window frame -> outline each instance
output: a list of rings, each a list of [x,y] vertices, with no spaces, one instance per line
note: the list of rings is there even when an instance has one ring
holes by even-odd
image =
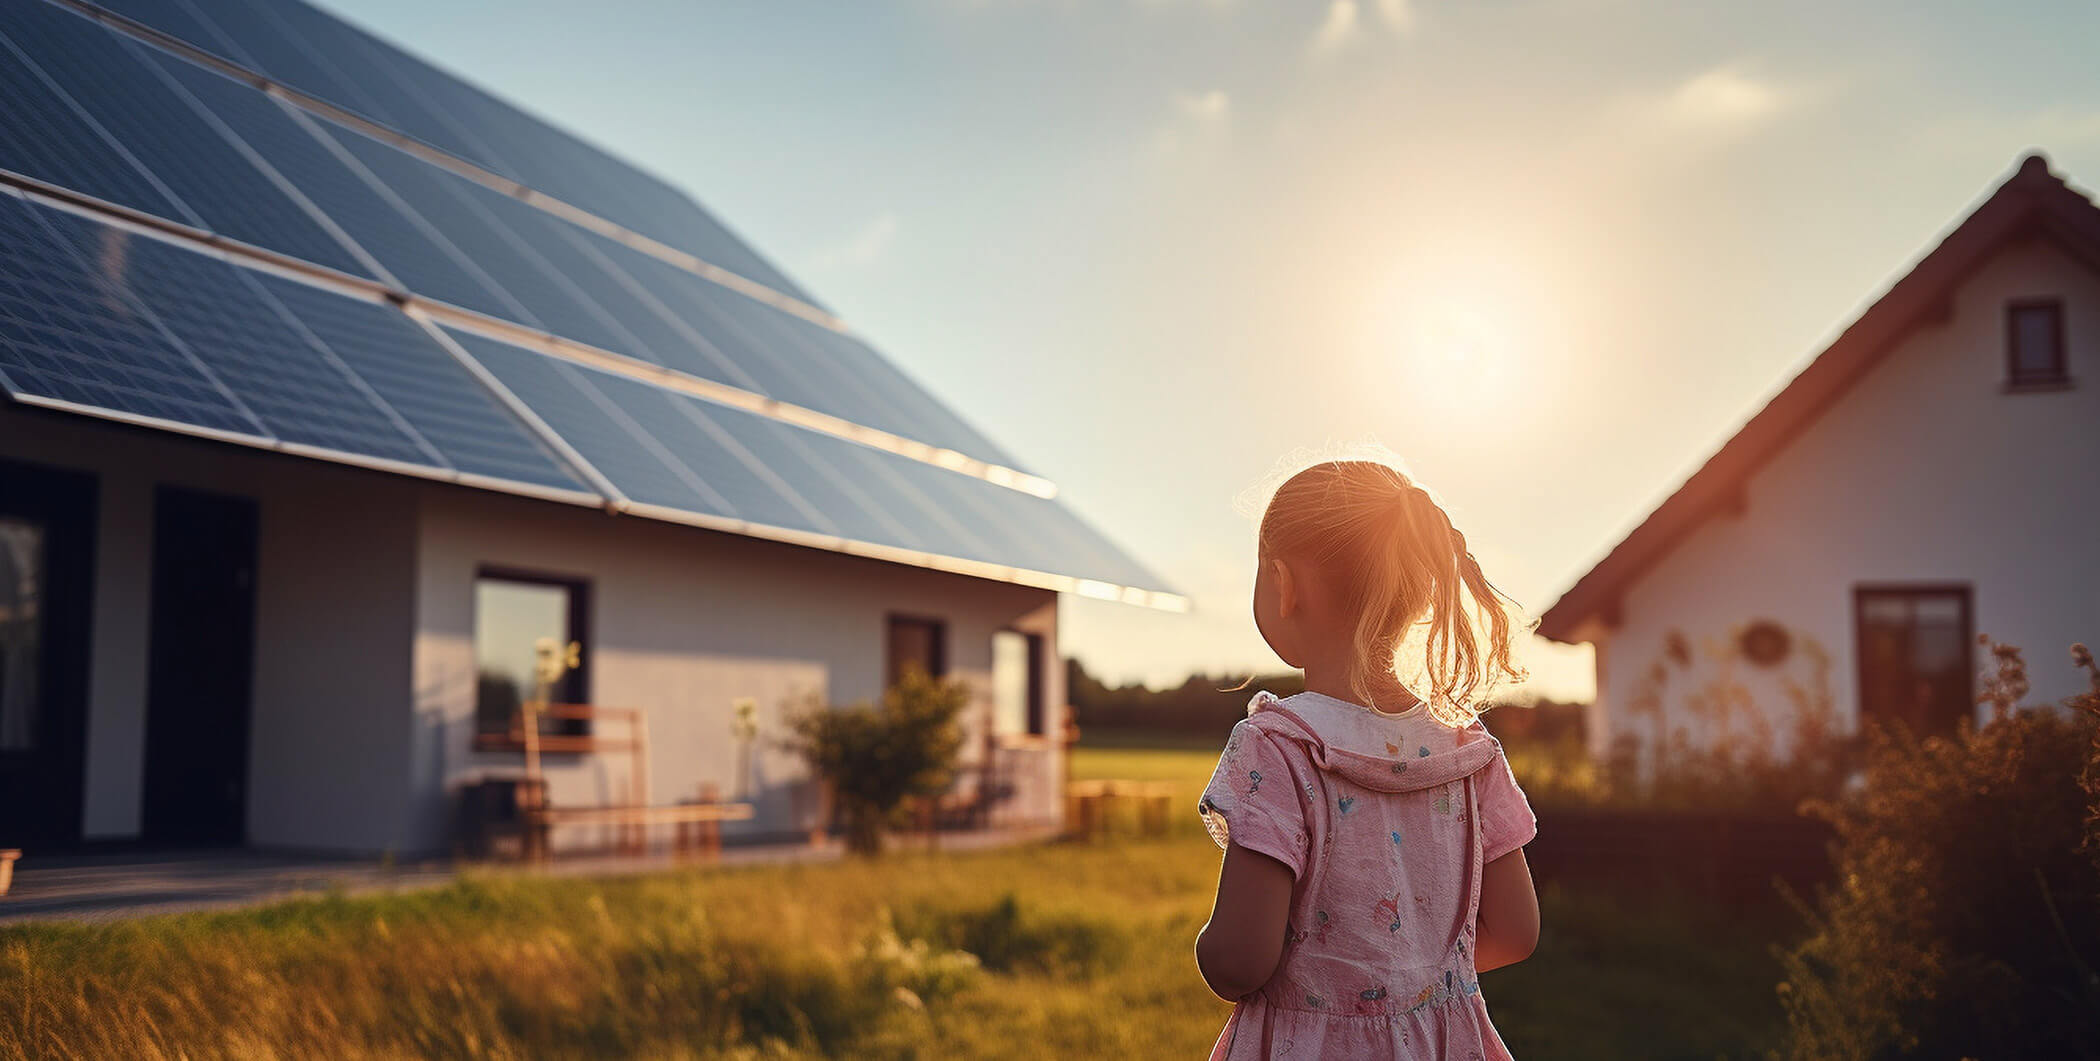
[[[1856,583],[1852,591],[1857,719],[1859,726],[1863,726],[1872,713],[1866,699],[1869,683],[1867,644],[1866,604],[1871,597],[1898,597],[1913,603],[1920,598],[1952,596],[1959,600],[1961,607],[1960,641],[1963,655],[1962,670],[1968,681],[1967,700],[1962,713],[1945,721],[1950,729],[1962,719],[1974,719],[1977,674],[1974,589],[1971,584],[1964,582]],[[1887,718],[1885,710],[1877,716]]]
[[[477,594],[483,580],[558,587],[568,591],[567,640],[579,644],[579,664],[564,676],[565,686],[555,703],[591,704],[592,666],[594,651],[590,623],[592,582],[588,577],[543,570],[496,565],[479,565],[470,584],[470,594]],[[477,751],[522,751],[525,743],[510,736],[507,725],[503,730],[488,729],[482,717],[477,693],[474,745]],[[543,735],[570,738],[590,738],[594,730],[591,718],[543,720]],[[478,640],[474,646],[477,682],[480,668]],[[478,602],[471,611],[473,619],[470,626],[479,624]],[[588,746],[569,750],[570,755],[588,752]],[[543,748],[542,755],[564,754]]]
[[[895,632],[900,625],[918,625],[930,628],[932,635],[930,639],[932,660],[929,670],[931,676],[937,679],[945,678],[948,673],[949,656],[948,645],[949,630],[946,618],[916,613],[888,612],[884,617],[883,640],[883,692],[893,689],[901,676],[896,665],[896,653],[893,648]]]
[[[2067,345],[2067,325],[2063,298],[2055,296],[2037,296],[2010,299],[2005,303],[2004,316],[2005,349],[2004,354],[2004,390],[2009,393],[2028,391],[2060,389],[2070,385]],[[2050,367],[2045,374],[2024,374],[2020,371],[2018,318],[2022,311],[2047,310],[2051,312],[2054,325],[2050,352]]]

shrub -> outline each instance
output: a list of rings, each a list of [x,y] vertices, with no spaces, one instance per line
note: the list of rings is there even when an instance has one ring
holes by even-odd
[[[863,854],[879,853],[884,829],[897,823],[905,800],[914,795],[934,795],[948,787],[963,738],[956,719],[971,698],[968,686],[959,681],[941,681],[915,665],[907,666],[898,683],[884,694],[880,705],[859,704],[830,710],[818,704],[791,720],[786,746],[802,755],[831,789],[834,810],[845,826],[848,850]]]
[[[1122,956],[1127,940],[1111,925],[1079,916],[1046,914],[1035,910],[1024,910],[1014,892],[1007,892],[989,906],[961,909],[927,906],[896,916],[897,931],[971,954],[993,972],[1032,971],[1054,976],[1085,976],[1109,967]]]
[[[1997,708],[1983,727],[1966,725],[1954,736],[1917,740],[1901,732],[1874,735],[1861,790],[1811,808],[1837,831],[1838,884],[1821,896],[1808,939],[1782,956],[1790,1054],[1796,1059],[2061,1057],[2100,1058],[2100,982],[2092,968],[2100,958],[2100,873],[2094,817],[2100,784],[2100,674],[2081,647],[2073,656],[2092,676],[2093,690],[2057,707],[2012,711],[2009,702],[2025,692],[2024,671],[2017,651],[1995,646],[1998,671],[1980,699]]]

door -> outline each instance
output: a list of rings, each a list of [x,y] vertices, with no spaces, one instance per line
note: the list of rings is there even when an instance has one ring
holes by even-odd
[[[0,460],[0,846],[34,851],[77,844],[81,838],[96,482],[92,476]]]
[[[258,515],[253,500],[165,487],[156,492],[148,664],[148,698],[142,837],[149,843],[180,845],[239,845],[245,840]]]

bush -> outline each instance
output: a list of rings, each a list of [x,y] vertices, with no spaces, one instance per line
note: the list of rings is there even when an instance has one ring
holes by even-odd
[[[1812,936],[1785,955],[1781,1000],[1788,1016],[1790,1056],[1798,1059],[2100,1057],[2100,982],[2092,968],[2100,956],[2100,850],[2094,816],[2100,802],[2100,673],[2080,646],[2073,658],[2092,675],[2093,691],[2056,706],[2013,712],[2009,704],[2026,690],[2018,650],[1995,646],[1999,675],[1986,683],[1985,700],[1997,708],[1988,724],[1921,741],[1899,732],[1873,736],[1864,787],[1840,800],[1811,807],[1837,830],[1838,882],[1811,916]]]
[[[898,684],[885,693],[880,705],[859,704],[830,710],[817,703],[789,723],[792,736],[784,744],[804,757],[831,789],[834,810],[845,826],[848,849],[859,854],[879,853],[884,829],[897,823],[905,800],[914,795],[934,795],[948,788],[963,738],[956,719],[971,698],[968,686],[959,681],[941,681],[915,665],[907,666]]]
[[[974,955],[986,969],[996,972],[1031,971],[1053,976],[1075,977],[1093,974],[1111,966],[1123,955],[1127,942],[1112,925],[1083,917],[1024,911],[1015,893],[1007,892],[989,906],[960,909],[926,906],[895,917],[899,932]]]

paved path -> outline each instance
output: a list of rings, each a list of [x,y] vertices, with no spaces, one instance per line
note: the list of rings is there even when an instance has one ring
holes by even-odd
[[[445,859],[391,864],[376,860],[232,850],[167,853],[102,853],[26,857],[16,865],[12,891],[0,900],[0,925],[40,920],[109,921],[149,915],[241,907],[302,896],[410,890],[443,885],[454,878],[460,866]],[[658,872],[703,864],[690,859],[659,854],[640,856],[583,855],[559,857],[546,868],[484,863],[481,868],[494,872],[562,876],[606,876]],[[803,844],[730,846],[715,865],[729,866],[838,859],[843,852],[835,841],[818,848]],[[940,850],[957,851],[1044,841],[1055,835],[1054,828],[1015,828],[940,835]],[[924,841],[905,837],[892,842],[893,851],[924,850]]]

